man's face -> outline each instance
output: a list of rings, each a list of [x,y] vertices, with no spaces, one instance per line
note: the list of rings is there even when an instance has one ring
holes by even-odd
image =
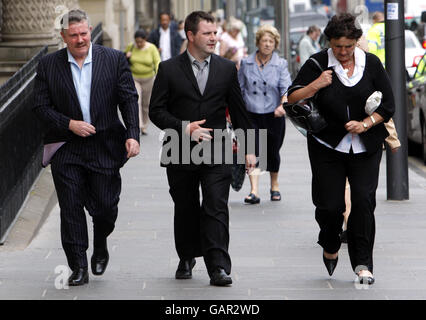
[[[67,45],[68,49],[74,58],[83,58],[87,56],[90,47],[91,37],[91,33],[92,27],[89,27],[88,22],[84,20],[80,22],[74,22],[69,25],[69,28],[60,33],[64,41]]]
[[[315,41],[317,41],[320,36],[321,32],[320,30],[315,30],[313,33],[313,37],[311,38]]]
[[[170,17],[166,14],[162,14],[164,15],[161,15],[160,19],[160,23],[161,27],[165,30],[168,29],[170,22]]]
[[[198,54],[204,58],[206,58],[214,53],[217,42],[217,27],[215,23],[208,22],[204,20],[201,20],[198,26],[198,32],[194,35],[190,30],[188,33],[188,39]]]

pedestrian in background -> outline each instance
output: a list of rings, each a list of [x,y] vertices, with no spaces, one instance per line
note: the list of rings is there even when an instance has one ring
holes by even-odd
[[[180,54],[180,51],[183,40],[176,27],[171,26],[171,19],[170,14],[166,13],[160,13],[160,26],[152,31],[148,39],[149,42],[154,44],[158,49],[160,53],[161,57],[161,61],[165,61]]]
[[[160,61],[160,55],[154,44],[147,42],[147,35],[145,29],[138,29],[134,35],[134,43],[129,44],[125,50],[127,59],[128,59],[135,84],[139,97],[139,125],[141,129],[141,134],[146,135],[149,121],[149,104],[153,85]]]
[[[88,242],[85,207],[93,218],[93,254],[91,260],[91,267],[94,275],[103,275],[109,260],[109,254],[107,248],[107,238],[113,230],[118,213],[118,205],[121,188],[120,169],[129,158],[136,156],[139,152],[138,97],[127,61],[123,52],[97,45],[91,43],[91,26],[87,14],[81,10],[71,10],[61,20],[61,35],[67,47],[43,57],[39,62],[34,87],[34,112],[46,124],[47,130],[44,140],[45,146],[54,146],[59,147],[51,159],[51,169],[60,208],[61,230],[61,239],[68,263],[73,272],[67,281],[70,286],[83,285],[89,281],[87,256]],[[125,126],[119,120],[117,106],[120,109]]]
[[[229,242],[229,213],[228,204],[232,164],[228,164],[222,159],[218,164],[213,151],[207,160],[203,159],[198,165],[191,156],[198,143],[207,143],[212,140],[213,130],[218,128],[221,132],[226,129],[225,109],[228,105],[234,128],[246,131],[252,128],[242,98],[235,64],[214,54],[217,29],[214,17],[202,11],[194,11],[185,19],[185,29],[188,40],[188,50],[179,56],[160,64],[154,87],[150,105],[150,119],[162,130],[175,130],[181,138],[184,133],[191,137],[192,143],[186,152],[181,142],[173,145],[179,149],[180,161],[160,164],[167,167],[167,176],[174,205],[174,234],[176,250],[180,260],[175,275],[176,279],[192,279],[192,269],[196,262],[195,257],[203,256],[212,285],[223,286],[231,284],[231,259],[228,252]],[[256,163],[254,155],[246,155],[246,167],[252,171]],[[212,143],[219,143],[219,147],[226,147],[221,140]],[[202,201],[200,204],[200,186],[202,193]],[[188,163],[183,162],[185,157],[189,159]],[[166,147],[169,141],[163,141]],[[168,150],[164,147],[163,154]]]
[[[247,50],[241,31],[243,27],[243,23],[239,20],[233,17],[226,23],[226,30],[222,33],[220,41],[220,55],[234,62],[237,66],[238,69],[241,61],[247,54]]]
[[[333,273],[337,264],[339,251],[341,244],[340,236],[345,208],[345,185],[347,176],[351,189],[351,213],[348,220],[347,232],[348,250],[351,263],[360,283],[369,284],[374,283],[373,270],[373,252],[375,233],[375,225],[374,212],[376,204],[376,193],[383,142],[389,134],[384,125],[394,113],[395,106],[392,88],[388,77],[379,59],[371,53],[366,53],[356,46],[362,34],[362,30],[356,27],[354,15],[342,14],[333,17],[326,26],[324,32],[330,43],[330,49],[321,51],[313,56],[325,71],[321,72],[313,60],[309,60],[303,65],[290,89],[288,99],[290,104],[315,95],[319,111],[328,123],[327,127],[318,133],[308,135],[308,149],[312,172],[312,192],[313,202],[316,208],[315,217],[320,227],[319,239],[318,243],[323,247],[323,260],[329,274]],[[380,105],[370,117],[365,110],[366,101],[375,90],[383,93],[383,98]],[[292,88],[301,84],[304,88]]]
[[[270,172],[270,196],[271,201],[280,201],[281,197],[278,180],[278,174],[281,160],[280,155],[280,149],[283,143],[285,134],[285,112],[281,104],[286,101],[286,91],[291,84],[291,80],[287,61],[279,57],[275,50],[279,47],[280,41],[280,36],[278,30],[272,26],[266,25],[260,27],[256,34],[256,45],[258,50],[247,58],[242,60],[238,75],[242,93],[248,112],[250,118],[256,130],[256,156],[259,156],[259,148],[267,147],[267,168],[262,168]],[[243,201],[250,204],[256,204],[260,202],[258,187],[258,182],[260,171],[259,167],[249,176],[251,187],[250,193]],[[267,146],[259,146],[259,129],[267,129]]]
[[[308,29],[306,33],[299,43],[299,48],[300,64],[301,66],[308,60],[310,56],[320,51],[321,49],[320,44],[319,46],[318,40],[321,34],[321,30],[318,26],[313,25],[308,28]]]
[[[384,67],[385,65],[385,20],[383,12],[378,11],[373,14],[372,18],[373,22],[373,26],[368,30],[367,34],[366,39],[368,43],[368,51],[373,54],[377,56],[381,61]]]

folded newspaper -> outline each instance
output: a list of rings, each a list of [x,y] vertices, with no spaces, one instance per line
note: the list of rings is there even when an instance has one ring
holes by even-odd
[[[368,99],[367,99],[365,107],[365,111],[368,115],[372,115],[381,103],[382,97],[382,92],[378,91],[376,91],[372,93]]]

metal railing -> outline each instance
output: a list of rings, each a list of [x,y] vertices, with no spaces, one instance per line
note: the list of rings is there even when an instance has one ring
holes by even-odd
[[[33,183],[37,177],[41,169],[42,134],[43,130],[42,126],[31,111],[33,88],[38,62],[47,52],[49,47],[45,46],[6,82],[0,88],[0,211],[0,243],[1,245],[7,232],[17,215]]]
[[[99,23],[92,31],[91,35],[92,39],[92,43],[99,44],[99,45],[103,45],[103,36],[102,23]]]

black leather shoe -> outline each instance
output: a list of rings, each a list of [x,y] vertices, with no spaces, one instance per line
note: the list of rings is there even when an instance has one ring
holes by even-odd
[[[178,279],[191,279],[192,277],[192,270],[194,267],[196,263],[196,262],[195,258],[193,258],[189,260],[180,260],[178,267],[176,271],[175,278]]]
[[[323,260],[327,270],[330,276],[332,275],[337,265],[338,260],[338,256],[336,259],[328,259],[323,255]]]
[[[88,283],[89,281],[89,277],[87,268],[76,268],[71,275],[68,280],[68,285],[71,286],[80,286]]]
[[[91,265],[92,273],[95,275],[102,275],[105,271],[109,261],[109,254],[107,248],[97,249],[95,247],[93,254],[91,258]]]
[[[217,268],[212,274],[210,280],[210,285],[219,286],[226,286],[232,284],[232,278],[226,273],[224,269],[220,268]]]

